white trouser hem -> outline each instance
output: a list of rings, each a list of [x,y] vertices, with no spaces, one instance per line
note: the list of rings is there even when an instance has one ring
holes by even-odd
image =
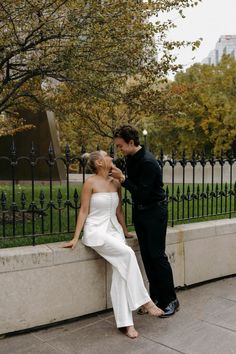
[[[120,323],[121,322],[117,323],[117,328],[121,328],[131,326],[135,325],[134,324],[133,322],[128,322]]]
[[[132,305],[131,311],[135,311],[137,309],[141,306],[151,301],[151,299],[148,295],[147,297],[143,298],[144,299]]]

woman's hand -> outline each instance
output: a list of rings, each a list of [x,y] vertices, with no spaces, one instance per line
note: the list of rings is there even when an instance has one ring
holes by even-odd
[[[69,241],[63,245],[62,244],[62,248],[70,248],[74,249],[76,246],[78,242],[78,239],[74,239],[73,237],[73,239]]]
[[[128,232],[125,233],[125,238],[130,239],[128,238],[133,238],[134,236],[134,235]]]

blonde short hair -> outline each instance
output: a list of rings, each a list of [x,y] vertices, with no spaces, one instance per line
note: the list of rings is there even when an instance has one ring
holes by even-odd
[[[86,166],[90,169],[92,173],[96,173],[97,172],[97,168],[96,161],[103,158],[106,153],[106,152],[102,150],[97,150],[99,151],[94,151],[90,153],[86,153],[82,155],[82,157],[85,161],[86,162]]]

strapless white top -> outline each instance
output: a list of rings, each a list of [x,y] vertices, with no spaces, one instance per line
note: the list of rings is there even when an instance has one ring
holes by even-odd
[[[106,237],[111,237],[111,229],[113,234],[118,233],[119,238],[125,239],[122,228],[117,219],[116,214],[116,210],[119,203],[119,197],[117,192],[98,192],[92,194],[90,202],[90,209],[84,227],[82,242],[87,246],[99,246],[104,244]]]

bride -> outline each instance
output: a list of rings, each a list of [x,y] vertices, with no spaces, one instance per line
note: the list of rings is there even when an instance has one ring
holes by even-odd
[[[72,240],[64,244],[63,248],[75,248],[78,242],[83,227],[83,233],[82,242],[87,246],[91,247],[112,265],[112,271],[111,298],[117,327],[121,330],[130,338],[136,338],[138,335],[133,323],[132,312],[141,306],[151,315],[158,317],[164,312],[153,303],[144,285],[141,273],[136,258],[134,251],[126,244],[125,238],[131,237],[126,228],[121,202],[121,186],[119,181],[109,176],[109,173],[112,167],[112,158],[103,151],[95,151],[88,155],[88,165],[94,174],[86,180],[83,186],[81,194],[81,205],[78,217],[74,236]]]

